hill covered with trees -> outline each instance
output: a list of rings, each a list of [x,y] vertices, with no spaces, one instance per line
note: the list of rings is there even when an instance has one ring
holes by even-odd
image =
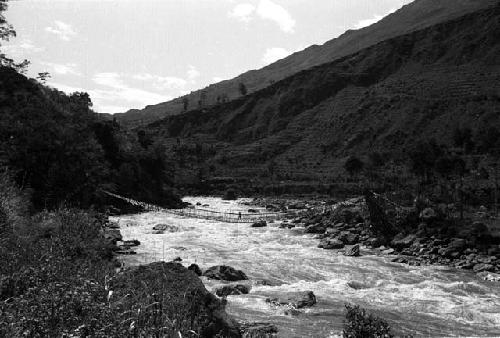
[[[379,163],[380,171],[402,177],[407,174],[400,164],[408,162],[408,154],[419,142],[434,139],[440,144],[453,148],[454,130],[468,128],[474,137],[481,137],[488,128],[500,128],[500,102],[499,73],[500,47],[498,41],[500,7],[482,10],[415,32],[390,39],[335,61],[303,71],[256,92],[239,99],[207,109],[196,110],[161,120],[142,129],[172,149],[171,155],[182,160],[184,174],[191,171],[192,176],[207,179],[230,177],[256,181],[262,177],[278,181],[305,181],[329,183],[345,180],[348,175],[343,165],[349,156],[358,156],[366,163]]]
[[[9,169],[18,185],[32,192],[33,203],[36,208],[52,208],[64,203],[75,206],[86,207],[106,204],[106,199],[103,190],[121,194],[138,196],[144,200],[166,206],[176,206],[180,201],[173,195],[171,187],[171,177],[162,146],[141,138],[141,134],[132,134],[122,131],[116,122],[101,118],[91,110],[92,103],[87,93],[77,93],[69,95],[43,85],[33,79],[28,79],[14,68],[3,66],[0,70],[0,164]]]

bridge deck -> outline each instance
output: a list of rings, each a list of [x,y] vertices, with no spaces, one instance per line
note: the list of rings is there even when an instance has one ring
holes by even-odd
[[[268,221],[279,219],[282,215],[279,213],[261,213],[225,212],[220,212],[212,210],[192,208],[176,209],[167,209],[154,205],[124,197],[110,192],[104,191],[107,194],[111,196],[125,201],[132,205],[140,207],[148,211],[162,212],[183,217],[200,219],[213,220],[221,222],[234,223],[252,223],[263,220]]]

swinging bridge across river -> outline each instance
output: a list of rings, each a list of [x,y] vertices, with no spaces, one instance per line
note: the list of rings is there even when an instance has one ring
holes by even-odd
[[[102,191],[106,194],[115,198],[123,200],[132,205],[140,207],[147,211],[166,213],[188,218],[203,219],[229,223],[253,223],[261,221],[272,221],[277,220],[283,217],[283,213],[261,212],[257,211],[252,213],[248,212],[237,212],[231,211],[227,212],[223,212],[206,209],[196,208],[170,209],[164,208],[154,205],[118,195],[107,191]]]

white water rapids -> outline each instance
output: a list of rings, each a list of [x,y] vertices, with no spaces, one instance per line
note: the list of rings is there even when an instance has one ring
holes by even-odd
[[[500,337],[500,283],[482,281],[472,273],[445,267],[430,266],[412,267],[390,262],[391,257],[379,256],[374,252],[362,250],[362,257],[346,257],[333,250],[325,250],[317,248],[319,240],[299,229],[280,229],[278,222],[263,228],[251,228],[249,224],[234,224],[205,220],[184,218],[159,212],[115,217],[113,221],[119,222],[124,240],[138,239],[142,244],[136,249],[137,255],[123,257],[124,262],[129,265],[142,264],[160,260],[170,261],[180,256],[185,267],[194,262],[204,270],[213,265],[228,265],[244,271],[250,280],[243,283],[253,286],[249,295],[228,296],[227,312],[238,319],[274,323],[279,329],[279,337],[335,337],[341,335],[346,303],[357,304],[388,320],[396,335],[411,334],[416,337],[468,337],[477,336]],[[269,296],[275,297],[286,292],[312,290],[317,298],[317,304],[298,315],[285,315],[283,309],[270,306],[265,300]],[[240,204],[210,197],[188,197],[183,200],[193,203],[208,204],[211,209],[222,211],[232,210],[244,212],[253,207]],[[152,234],[153,226],[161,223],[179,227],[179,231],[160,234]],[[203,279],[206,286],[212,293],[222,282]],[[357,281],[358,289],[351,288],[347,283]],[[263,279],[273,286],[259,284]]]

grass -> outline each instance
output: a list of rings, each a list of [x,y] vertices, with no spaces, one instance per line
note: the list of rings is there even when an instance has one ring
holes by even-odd
[[[103,238],[102,230],[108,219],[97,212],[63,208],[51,212],[45,211],[30,216],[27,206],[29,202],[7,177],[0,176],[0,225],[2,230],[0,237],[0,337],[173,337],[189,337],[214,336],[220,332],[228,336],[234,336],[231,331],[223,330],[232,323],[224,320],[223,304],[206,290],[197,276],[180,265],[169,263],[158,263],[117,273],[113,252],[114,246]]]
[[[367,313],[365,309],[363,309],[358,306],[354,306],[350,304],[346,304],[346,318],[344,323],[343,338],[393,338],[389,324],[384,320],[371,314]]]

